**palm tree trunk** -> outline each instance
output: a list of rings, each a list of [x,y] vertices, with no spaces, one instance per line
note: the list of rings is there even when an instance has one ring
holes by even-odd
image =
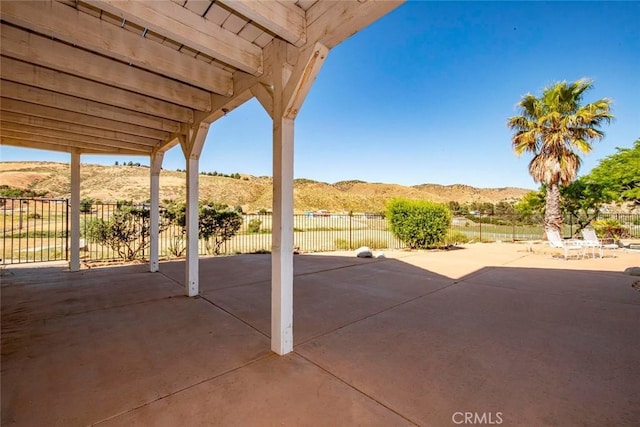
[[[562,225],[562,218],[560,206],[560,191],[557,182],[549,185],[547,189],[545,213],[544,223],[545,229],[551,229],[561,231]]]

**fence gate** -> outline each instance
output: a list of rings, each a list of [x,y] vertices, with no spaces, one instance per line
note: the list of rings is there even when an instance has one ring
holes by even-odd
[[[64,260],[68,260],[69,250],[69,201],[65,199],[6,198],[0,198],[0,223],[2,240],[0,256],[2,264],[9,264]]]

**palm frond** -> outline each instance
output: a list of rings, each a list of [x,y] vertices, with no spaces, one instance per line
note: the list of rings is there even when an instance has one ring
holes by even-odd
[[[538,134],[536,130],[524,130],[514,135],[512,139],[512,146],[516,154],[520,155],[525,152],[529,152],[536,153],[539,149],[540,141],[537,135]]]

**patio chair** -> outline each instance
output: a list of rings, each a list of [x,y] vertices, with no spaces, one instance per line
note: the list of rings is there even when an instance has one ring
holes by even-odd
[[[599,252],[600,258],[603,258],[605,249],[616,250],[619,248],[618,244],[612,239],[606,239],[602,240],[597,237],[595,230],[591,229],[583,229],[582,232],[583,239],[583,244],[585,248],[585,254],[588,247],[590,248],[592,253],[592,257],[595,258],[595,249],[597,248]]]
[[[564,254],[564,259],[567,260],[572,252],[574,252],[578,255],[581,255],[584,259],[585,248],[582,243],[582,241],[573,239],[567,240],[562,239],[558,231],[549,229],[545,231],[547,236],[548,242],[551,247],[563,250]]]

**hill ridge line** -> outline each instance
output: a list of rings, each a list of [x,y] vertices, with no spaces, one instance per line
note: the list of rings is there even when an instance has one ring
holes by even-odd
[[[333,184],[304,178],[295,178],[294,183],[294,205],[296,212],[323,210],[334,212],[376,212],[384,210],[387,200],[396,197],[429,200],[442,203],[452,201],[460,203],[497,203],[501,201],[513,202],[519,200],[527,193],[534,190],[515,187],[481,188],[465,184],[440,184],[426,183],[410,186],[391,183],[373,183],[360,180],[342,180]],[[149,197],[149,166],[110,166],[81,163],[81,198],[90,198],[104,202],[113,202],[119,200],[146,201]],[[205,175],[201,171],[200,180],[200,199],[213,201],[231,206],[241,206],[247,213],[272,207],[272,177],[241,174],[237,178]],[[0,162],[0,185],[48,193],[52,197],[68,197],[70,190],[69,164],[56,162]],[[160,177],[160,200],[168,199],[185,200],[185,171],[162,170]]]

